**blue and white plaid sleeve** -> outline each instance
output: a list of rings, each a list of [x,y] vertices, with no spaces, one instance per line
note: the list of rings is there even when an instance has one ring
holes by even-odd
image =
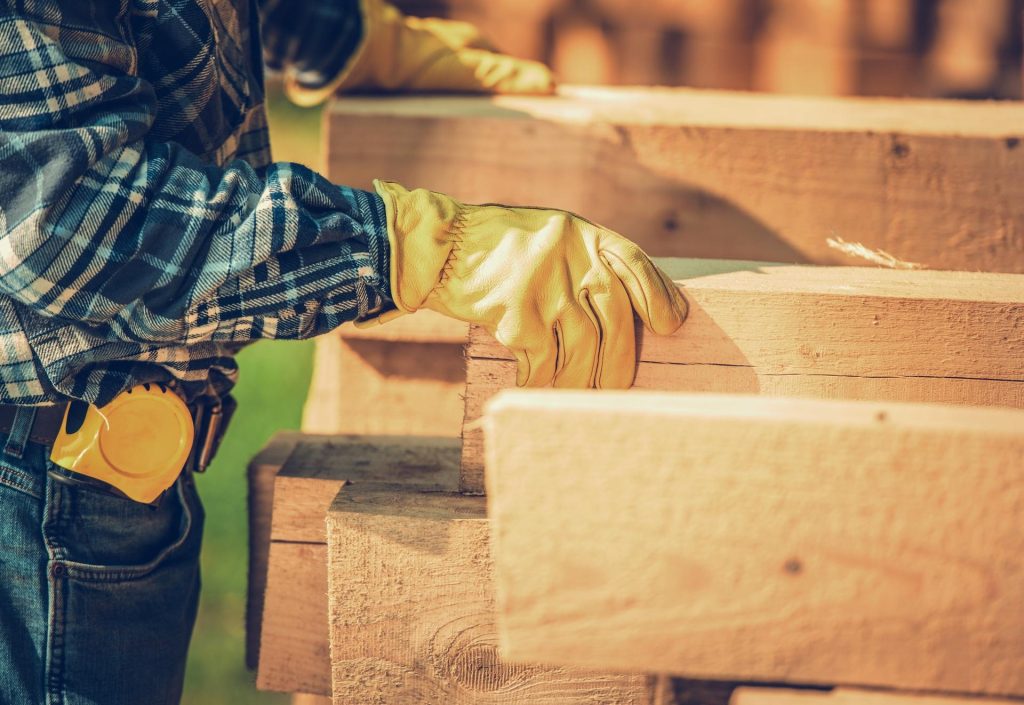
[[[390,307],[388,287],[388,250],[382,201],[374,194],[335,185],[304,166],[276,162],[260,173],[241,159],[217,167],[174,141],[154,141],[149,134],[158,108],[154,87],[142,78],[105,69],[115,63],[103,57],[69,60],[62,48],[64,34],[73,39],[73,29],[48,26],[16,16],[0,16],[0,291],[34,313],[81,329],[90,339],[170,346],[211,342],[242,342],[260,338],[305,338]]]

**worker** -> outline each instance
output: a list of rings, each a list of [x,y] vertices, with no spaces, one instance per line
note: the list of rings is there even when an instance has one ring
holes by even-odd
[[[519,385],[618,388],[629,386],[634,374],[634,312],[654,333],[672,333],[684,320],[686,305],[667,277],[630,240],[574,215],[549,209],[467,205],[440,194],[378,180],[370,192],[338,185],[298,163],[271,162],[264,104],[263,63],[282,71],[289,95],[307,105],[341,92],[365,90],[548,93],[554,84],[545,66],[495,53],[468,24],[409,18],[382,0],[6,0],[0,13],[0,635],[0,702],[19,705],[155,705],[178,702],[199,590],[198,556],[203,517],[192,474],[206,465],[226,424],[239,347],[258,338],[309,338],[353,321],[372,326],[423,308],[484,326],[517,356]]]

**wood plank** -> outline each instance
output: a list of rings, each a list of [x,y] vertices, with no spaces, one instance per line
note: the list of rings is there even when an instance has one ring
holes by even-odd
[[[250,462],[247,469],[248,507],[248,548],[249,554],[246,611],[246,667],[254,671],[258,665],[260,630],[266,581],[270,533],[274,478],[301,438],[301,433],[294,431],[278,431]],[[311,436],[306,439],[315,442],[315,438]]]
[[[334,702],[339,705],[358,705],[362,703],[536,705],[601,705],[652,704],[653,680],[643,676],[601,676],[558,668],[506,664],[498,655],[491,565],[484,499],[449,493],[430,493],[399,486],[384,490],[353,484],[340,491],[328,515],[331,644]]]
[[[972,696],[945,695],[878,691],[850,688],[840,688],[829,691],[801,690],[786,688],[743,687],[735,690],[729,705],[1018,705],[1022,700]]]
[[[262,621],[260,658],[256,682],[258,689],[330,696],[331,691],[327,609],[327,547],[321,543],[296,543],[275,541],[270,543],[266,596]]]
[[[640,359],[657,363],[741,365],[794,374],[828,374],[892,376],[937,376],[1024,381],[1024,276],[1016,275],[928,271],[909,272],[874,268],[788,266],[757,262],[657,259],[659,266],[676,282],[691,306],[687,322],[672,336],[642,335]],[[470,356],[512,360],[514,356],[478,327],[471,338]]]
[[[565,87],[557,97],[435,97],[349,98],[335,102],[325,113],[328,174],[336,182],[366,188],[377,177],[449,193],[467,202],[497,202],[555,206],[578,212],[631,236],[654,255],[754,259],[825,264],[855,264],[859,261],[829,248],[826,239],[834,235],[937,269],[1024,272],[1024,148],[1020,148],[1024,122],[1024,105],[933,101],[809,98],[677,89],[593,88]]]
[[[303,414],[303,429],[307,432],[439,436],[457,437],[460,432],[463,411],[461,398],[465,377],[463,344],[430,342],[402,342],[384,339],[345,338],[335,333],[317,338],[312,381]],[[399,321],[380,327],[381,333],[391,325],[398,325]]]
[[[253,555],[262,555],[267,566],[265,602],[260,621],[249,623],[250,633],[259,631],[262,645],[259,655],[257,686],[262,689],[289,692],[303,692],[327,696],[331,694],[328,628],[325,518],[328,507],[340,488],[348,481],[371,487],[394,481],[429,490],[452,490],[457,484],[459,445],[458,439],[416,437],[324,436],[301,435],[285,464],[275,476],[272,496],[273,514],[260,518],[267,542],[253,550]]]
[[[671,391],[720,392],[845,399],[913,401],[1024,407],[1024,275],[767,265],[743,262],[658,259],[658,263],[678,284],[691,305],[688,320],[675,335],[663,337],[640,334],[636,388]],[[482,435],[476,423],[484,402],[499,390],[516,384],[512,355],[478,327],[470,335],[461,487],[468,492],[483,492]]]
[[[819,684],[829,683],[1024,696],[1024,534],[1024,411],[933,405],[778,399],[757,396],[515,390],[493,401],[486,416],[489,514],[492,521],[501,647],[511,660],[626,671],[655,671],[695,677]]]
[[[775,374],[749,368],[709,365],[670,365],[641,362],[638,369],[633,389],[717,393],[744,393],[778,397],[798,397],[873,401],[880,400],[958,404],[978,404],[1024,408],[1024,383],[986,380],[931,378],[865,378],[834,375],[806,375]],[[515,366],[507,360],[469,359],[466,401],[466,423],[464,432],[460,486],[465,493],[479,494],[484,492],[484,437],[478,421],[488,400],[503,390],[515,387]]]

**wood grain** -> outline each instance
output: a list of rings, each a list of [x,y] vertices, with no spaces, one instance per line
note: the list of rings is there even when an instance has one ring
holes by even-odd
[[[340,705],[401,703],[405,704],[584,705],[652,705],[652,680],[642,676],[599,676],[564,669],[506,664],[498,655],[494,618],[493,582],[484,499],[449,493],[429,493],[399,486],[383,489],[353,484],[340,491],[328,515],[331,647],[334,702]]]
[[[493,400],[487,413],[488,511],[492,521],[501,645],[509,659],[572,666],[757,681],[851,685],[1024,696],[1024,473],[1024,412],[1010,409],[768,398],[757,396],[516,390]]]
[[[675,335],[662,337],[639,333],[636,388],[672,391],[720,392],[845,399],[913,401],[1024,407],[1024,275],[888,270],[853,267],[805,267],[726,261],[658,259],[658,264],[677,282],[691,306],[688,320]],[[513,356],[480,328],[472,329],[469,344],[461,487],[468,492],[483,492],[482,437],[476,423],[484,402],[500,389],[515,386]]]
[[[283,467],[271,477],[273,484],[272,494],[264,482],[259,492],[263,509],[254,521],[265,527],[261,542],[253,545],[251,555],[266,565],[265,592],[251,579],[250,590],[260,595],[264,607],[249,621],[248,632],[261,634],[257,680],[260,689],[331,695],[327,605],[326,540],[325,517],[332,500],[346,481],[375,487],[393,482],[429,490],[453,490],[457,483],[460,444],[457,439],[421,437],[317,436],[310,434],[292,438],[296,443]]]
[[[935,269],[1024,272],[1024,106],[1017,104],[776,96],[679,89],[594,88],[568,87],[557,97],[445,97],[347,98],[334,102],[325,115],[328,175],[336,182],[369,189],[375,177],[449,193],[465,201],[554,206],[577,212],[632,237],[654,255],[748,259],[825,264],[856,264],[860,261],[829,248],[825,240],[835,235]]]

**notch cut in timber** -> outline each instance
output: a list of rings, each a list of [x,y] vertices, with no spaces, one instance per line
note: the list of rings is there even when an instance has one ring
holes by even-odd
[[[375,705],[383,703],[473,705],[655,705],[655,679],[640,675],[603,675],[556,667],[542,667],[508,663],[498,656],[494,614],[494,591],[484,499],[451,492],[430,492],[400,484],[387,487],[353,484],[342,487],[328,513],[329,597],[334,702],[340,705]]]
[[[488,511],[492,524],[501,647],[509,659],[569,666],[754,681],[867,686],[1022,697],[1024,693],[1024,451],[1024,410],[938,405],[785,399],[735,395],[513,390],[492,401],[486,414]]]
[[[1024,408],[1024,275],[925,271],[899,271],[853,267],[788,266],[763,263],[665,258],[655,260],[677,283],[690,305],[688,321],[673,335],[662,337],[639,332],[636,388],[669,391],[749,393],[777,396],[957,403]],[[483,436],[475,421],[481,416],[483,404],[501,389],[515,386],[515,365],[512,355],[479,327],[472,328],[468,348],[466,406],[460,487],[468,493],[483,492]]]
[[[325,160],[331,180],[366,189],[376,177],[447,193],[466,202],[553,206],[580,213],[633,239],[653,255],[857,265],[861,262],[828,248],[827,239],[835,236],[933,269],[1024,272],[1024,105],[1011,102],[994,103],[848,98],[819,98],[677,89],[563,87],[557,97],[344,97],[325,110]]]

